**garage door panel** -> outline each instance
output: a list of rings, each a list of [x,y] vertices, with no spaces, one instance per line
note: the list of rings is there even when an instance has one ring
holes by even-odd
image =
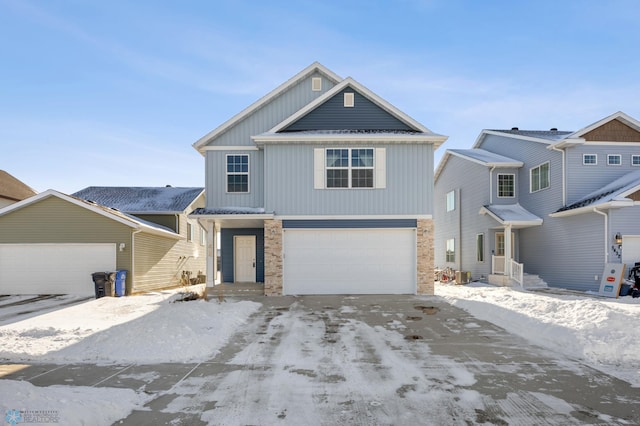
[[[116,249],[115,244],[0,244],[0,294],[66,294],[89,295],[95,294],[94,286],[91,276],[92,272],[107,271],[114,271],[116,267]]]
[[[416,286],[416,266],[415,229],[350,229],[284,230],[284,294],[414,294]]]

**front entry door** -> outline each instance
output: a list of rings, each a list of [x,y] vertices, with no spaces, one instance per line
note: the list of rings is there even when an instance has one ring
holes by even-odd
[[[234,282],[256,282],[256,236],[234,236]]]

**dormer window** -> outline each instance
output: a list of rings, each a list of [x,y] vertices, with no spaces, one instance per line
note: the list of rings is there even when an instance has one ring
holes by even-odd
[[[346,93],[344,93],[344,107],[354,107],[354,93],[350,92]]]

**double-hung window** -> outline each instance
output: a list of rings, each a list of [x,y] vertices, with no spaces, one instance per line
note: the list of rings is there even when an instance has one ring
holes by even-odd
[[[326,162],[326,188],[374,188],[374,148],[331,148],[326,150],[325,158]]]
[[[546,162],[530,170],[530,192],[536,192],[549,187],[550,186],[549,169],[549,162]]]
[[[515,196],[515,174],[497,174],[498,184],[498,189],[497,193],[498,197],[503,197],[507,198]]]
[[[249,155],[245,154],[227,154],[226,159],[227,193],[245,193],[249,192]]]

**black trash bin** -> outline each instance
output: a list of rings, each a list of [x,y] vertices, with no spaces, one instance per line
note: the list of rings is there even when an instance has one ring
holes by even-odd
[[[96,272],[92,273],[92,277],[94,284],[95,290],[95,294],[96,298],[99,298],[107,296],[113,296],[114,288],[115,273],[103,272]]]

